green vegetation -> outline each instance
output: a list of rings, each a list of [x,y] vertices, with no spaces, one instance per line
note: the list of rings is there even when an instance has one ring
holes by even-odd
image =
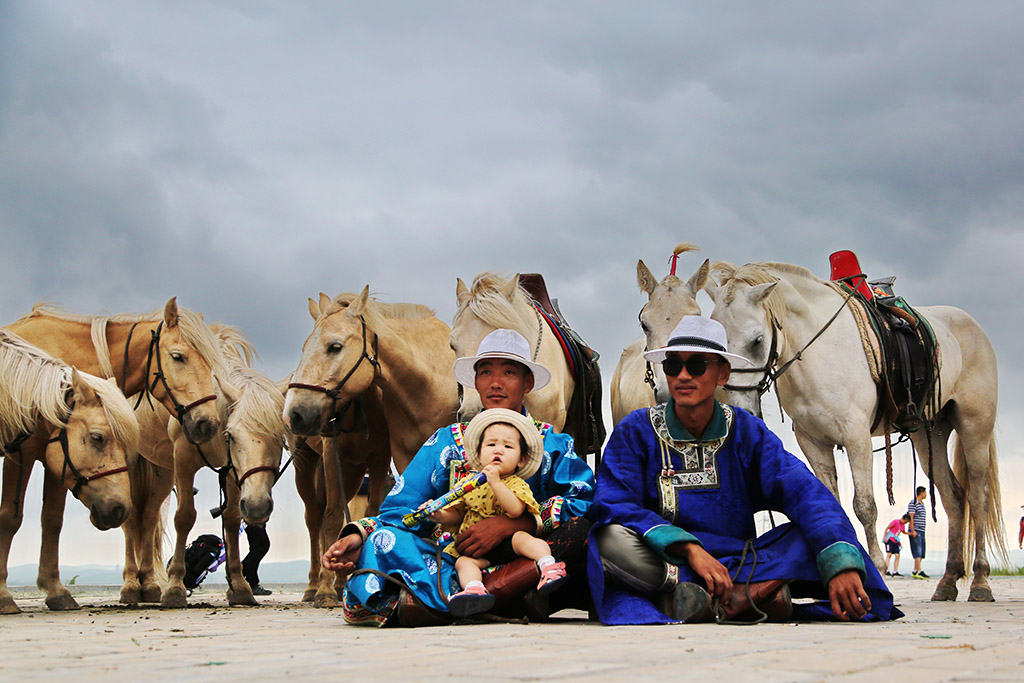
[[[990,574],[992,576],[1024,576],[1024,566],[1017,567],[1010,568],[1000,567],[992,567]]]

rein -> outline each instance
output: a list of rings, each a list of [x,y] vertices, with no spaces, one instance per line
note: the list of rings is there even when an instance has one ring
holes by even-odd
[[[329,432],[323,429],[321,436],[331,437],[333,448],[333,458],[340,489],[340,496],[343,501],[343,518],[346,525],[351,522],[351,514],[344,493],[345,489],[343,471],[341,467],[341,454],[339,449],[337,436],[345,431],[340,427],[339,413],[337,409],[338,397],[342,388],[361,365],[364,360],[368,361],[376,374],[381,372],[378,349],[379,337],[375,332],[372,346],[373,356],[369,354],[367,348],[367,330],[364,317],[360,316],[362,336],[362,349],[360,357],[353,366],[333,389],[328,389],[322,386],[293,382],[288,384],[288,388],[304,389],[322,393],[331,399],[330,417],[328,423],[331,427]],[[342,408],[342,414],[353,401],[349,401]]]

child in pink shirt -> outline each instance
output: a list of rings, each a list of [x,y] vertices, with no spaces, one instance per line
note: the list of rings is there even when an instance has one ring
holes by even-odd
[[[898,571],[898,567],[900,559],[900,554],[902,545],[899,538],[900,533],[907,534],[906,525],[910,520],[909,514],[904,514],[901,518],[893,520],[887,527],[884,534],[884,541],[887,553],[886,564],[886,576],[902,577]],[[888,571],[889,564],[893,557],[895,557],[892,573]]]

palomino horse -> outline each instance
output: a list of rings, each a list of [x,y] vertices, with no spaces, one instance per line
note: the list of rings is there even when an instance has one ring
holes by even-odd
[[[227,375],[221,388],[230,406],[222,405],[225,418],[224,440],[216,439],[200,447],[187,440],[180,426],[161,405],[140,405],[138,412],[145,434],[144,461],[136,461],[131,468],[134,500],[133,513],[125,527],[126,556],[121,603],[161,600],[163,607],[185,607],[188,601],[184,582],[184,554],[188,535],[197,519],[192,488],[196,472],[206,465],[221,472],[226,501],[222,519],[227,558],[228,596],[229,605],[256,605],[251,589],[242,576],[238,539],[241,519],[251,524],[263,524],[269,519],[273,506],[271,491],[278,475],[285,434],[282,413],[284,402],[282,388],[248,365],[254,354],[252,347],[235,328],[215,324],[211,325],[227,361]],[[176,542],[174,555],[168,570],[168,584],[161,594],[160,580],[161,509],[170,492],[172,482],[178,492],[175,518]]]
[[[611,395],[612,417],[615,424],[632,411],[669,400],[664,374],[659,364],[650,364],[643,357],[644,351],[664,346],[675,326],[684,315],[700,315],[701,311],[695,297],[707,281],[710,264],[706,260],[689,280],[684,282],[675,275],[675,260],[681,253],[697,250],[696,246],[686,243],[681,243],[674,248],[672,272],[659,282],[641,259],[637,264],[637,278],[640,289],[648,295],[648,301],[639,313],[639,320],[644,335],[624,350],[617,365],[611,381]]]
[[[341,294],[332,300],[322,293],[319,302],[309,299],[309,310],[316,323],[304,344],[302,357],[287,390],[284,412],[285,423],[296,437],[343,436],[323,444],[322,450],[331,456],[321,458],[325,500],[319,538],[328,545],[336,539],[346,514],[338,477],[345,478],[345,497],[352,495],[368,465],[370,472],[371,500],[380,502],[386,482],[386,474],[391,457],[401,472],[434,430],[452,422],[458,402],[456,383],[451,372],[454,354],[448,343],[449,328],[426,307],[413,304],[385,304],[369,297],[368,285],[360,294]],[[314,603],[317,607],[337,605],[332,572],[318,570],[320,577]],[[387,443],[388,449],[375,448],[371,457],[344,453],[345,444],[364,439]],[[314,480],[297,460],[296,482],[301,491],[307,491]],[[383,434],[370,432],[376,422],[382,422],[376,414],[378,404],[387,428]],[[364,463],[352,466],[338,467],[351,457]],[[346,438],[342,435],[350,428],[357,432]],[[312,513],[307,496],[307,516]]]
[[[495,274],[486,272],[477,276],[468,288],[461,279],[457,279],[457,309],[449,341],[457,357],[475,356],[482,338],[496,329],[503,328],[516,330],[529,342],[533,352],[533,360],[551,371],[551,380],[547,386],[527,394],[524,401],[527,409],[534,418],[551,424],[558,432],[563,429],[575,384],[560,344],[534,306],[532,298],[520,284],[518,275],[508,279]],[[472,387],[464,387],[459,414],[461,420],[469,420],[483,408],[478,393]]]
[[[118,315],[111,317],[73,315],[38,305],[26,316],[6,328],[80,370],[101,376],[115,378],[125,395],[145,393],[154,397],[180,421],[189,440],[198,443],[208,442],[220,431],[220,418],[215,403],[217,392],[214,375],[226,373],[223,356],[213,335],[199,315],[177,306],[176,298],[171,298],[160,313]],[[63,518],[64,495],[44,496],[45,517]],[[43,551],[55,554],[45,561],[56,566],[56,546],[44,542]],[[59,488],[45,472],[44,485],[56,492]],[[26,443],[26,455],[35,459],[40,456],[28,452]]]
[[[101,531],[121,525],[129,512],[130,494],[125,465],[126,452],[134,452],[139,442],[139,428],[126,399],[114,384],[74,369],[0,329],[0,437],[6,445],[2,503],[0,507],[0,615],[20,612],[6,585],[9,554],[13,537],[22,524],[24,499],[34,461],[25,455],[30,452],[42,455],[48,476],[43,496],[58,500],[60,505],[43,507],[41,557],[36,585],[46,592],[46,605],[53,610],[78,609],[76,601],[58,579],[58,539],[63,520],[64,486],[90,510],[90,521]]]
[[[778,399],[793,421],[796,438],[816,475],[838,496],[834,446],[847,450],[854,481],[854,510],[864,528],[869,552],[878,567],[884,566],[876,534],[876,507],[873,496],[871,427],[878,407],[877,394],[855,320],[842,294],[804,268],[782,263],[756,263],[737,268],[727,264],[715,264],[717,282],[706,286],[716,304],[711,317],[727,327],[730,351],[748,357],[760,371],[734,375],[729,384],[736,404],[759,414],[761,390],[774,378]],[[997,403],[996,359],[991,343],[976,321],[963,311],[946,305],[917,308],[935,331],[941,363],[938,409],[927,425],[911,435],[925,471],[931,473],[950,523],[946,568],[932,600],[956,600],[956,581],[965,575],[965,555],[971,555],[964,517],[969,514],[973,534],[974,576],[968,600],[992,601],[985,543],[990,540],[1005,554],[995,445],[993,432]],[[948,462],[947,441],[955,429],[954,468]],[[793,359],[784,373],[776,371]]]

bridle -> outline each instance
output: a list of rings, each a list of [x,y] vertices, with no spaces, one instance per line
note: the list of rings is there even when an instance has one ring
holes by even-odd
[[[216,393],[206,396],[186,405],[179,403],[172,392],[162,368],[162,361],[159,352],[159,345],[163,322],[162,320],[155,330],[151,330],[151,338],[147,354],[146,369],[147,382],[134,407],[137,409],[141,403],[143,396],[145,396],[151,408],[153,407],[151,396],[158,383],[162,384],[165,392],[174,407],[177,419],[182,424],[187,413],[194,408],[217,398]],[[122,374],[122,387],[127,386],[127,373],[130,342],[135,329],[139,322],[135,322],[130,329],[125,343]],[[152,367],[152,358],[156,355],[157,369],[151,385],[148,381]],[[185,436],[192,445],[196,445],[188,434],[185,429]]]
[[[67,427],[60,429],[57,437],[50,439],[47,443],[59,442],[63,451],[62,481],[69,470],[74,480],[74,484],[70,491],[77,500],[82,488],[92,482],[116,474],[127,472],[129,468],[125,466],[102,471],[88,476],[83,475],[75,466],[70,457],[67,433]]]
[[[378,349],[379,337],[375,331],[372,346],[373,356],[368,352],[367,341],[367,330],[364,317],[361,315],[362,350],[359,358],[333,389],[328,389],[322,386],[295,382],[288,383],[288,389],[305,389],[324,394],[331,399],[330,417],[320,435],[332,438],[334,457],[334,462],[341,492],[345,490],[343,471],[340,462],[341,455],[338,444],[338,434],[344,431],[340,426],[340,418],[347,408],[354,401],[348,401],[338,410],[338,398],[342,388],[365,360],[372,366],[375,376],[381,372]],[[344,522],[347,526],[351,521],[351,516],[346,500],[343,504]],[[357,408],[362,407],[357,402]],[[344,492],[341,497],[344,501]]]

